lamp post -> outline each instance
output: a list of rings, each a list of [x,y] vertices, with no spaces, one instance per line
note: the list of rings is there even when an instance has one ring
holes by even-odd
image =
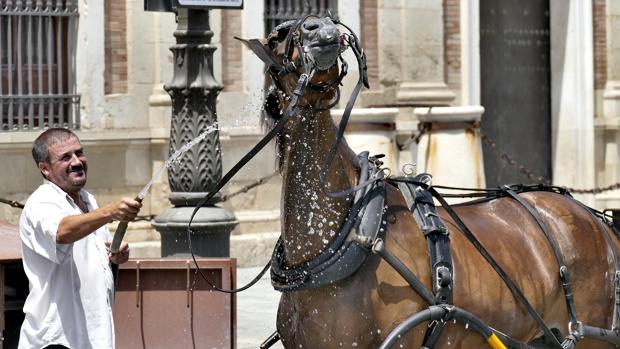
[[[169,153],[171,154],[186,143],[197,137],[212,125],[217,123],[216,108],[216,99],[223,86],[214,79],[213,72],[213,53],[217,48],[210,43],[213,33],[209,24],[209,9],[224,5],[240,8],[243,1],[201,0],[145,0],[145,10],[173,12],[177,13],[177,28],[174,33],[177,42],[170,48],[173,53],[173,78],[164,87],[171,97],[172,103],[172,110]],[[199,143],[184,154],[177,165],[168,169],[168,175],[170,190],[169,200],[174,206],[155,218],[153,226],[161,235],[161,257],[186,257],[189,252],[187,237],[187,231],[191,215],[198,203],[221,178],[222,170],[219,136],[219,132],[215,131],[209,134]],[[202,257],[229,257],[230,233],[238,222],[232,213],[216,205],[221,196],[217,195],[198,211],[191,224],[193,254]]]

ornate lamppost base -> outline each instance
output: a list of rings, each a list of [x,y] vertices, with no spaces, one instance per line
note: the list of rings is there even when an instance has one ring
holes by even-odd
[[[193,252],[196,257],[230,257],[230,233],[238,223],[234,215],[221,207],[209,206],[200,209],[195,216],[191,225],[191,243]],[[195,207],[187,206],[173,207],[156,217],[152,225],[161,235],[161,257],[185,258],[189,256],[189,251],[187,237],[188,222]]]

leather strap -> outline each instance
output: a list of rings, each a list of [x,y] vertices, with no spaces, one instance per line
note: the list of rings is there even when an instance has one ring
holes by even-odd
[[[557,242],[550,233],[546,224],[545,224],[537,210],[525,200],[512,190],[507,187],[506,186],[504,191],[508,196],[516,201],[527,210],[537,223],[543,232],[547,240],[551,246],[559,266],[560,279],[562,284],[570,322],[571,323],[576,325],[578,323],[574,300],[574,296],[570,279],[570,273],[565,263],[561,252]]]
[[[501,278],[514,295],[524,306],[530,315],[542,329],[546,336],[553,346],[555,348],[561,349],[562,347],[558,339],[549,328],[541,317],[532,306],[520,289],[495,260],[486,249],[467,227],[458,215],[439,193],[433,188],[433,187],[427,188],[435,198],[439,201],[446,211],[458,226],[459,226],[460,230],[488,262]]]

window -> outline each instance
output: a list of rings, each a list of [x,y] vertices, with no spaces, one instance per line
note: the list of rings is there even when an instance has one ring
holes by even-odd
[[[80,96],[76,93],[75,78],[75,59],[78,13],[77,0],[0,0],[0,132],[13,131],[37,130],[49,127],[58,127],[79,128],[79,106]]]
[[[327,15],[329,10],[334,18],[338,18],[337,10],[338,6],[337,0],[265,0],[264,10],[265,32],[266,35],[279,24],[288,20],[297,19],[309,14],[323,16]]]

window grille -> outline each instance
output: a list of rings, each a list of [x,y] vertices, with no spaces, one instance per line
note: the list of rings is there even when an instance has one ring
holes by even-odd
[[[328,10],[334,18],[338,18],[337,10],[338,6],[337,0],[265,0],[264,11],[265,35],[269,34],[273,28],[274,28],[279,24],[292,19],[298,19],[306,15],[311,14],[317,15],[322,17],[328,15]]]
[[[0,131],[17,131],[42,129],[48,127],[65,127],[73,129],[79,128],[79,110],[80,96],[76,93],[75,76],[75,61],[78,18],[78,0],[0,0]]]

